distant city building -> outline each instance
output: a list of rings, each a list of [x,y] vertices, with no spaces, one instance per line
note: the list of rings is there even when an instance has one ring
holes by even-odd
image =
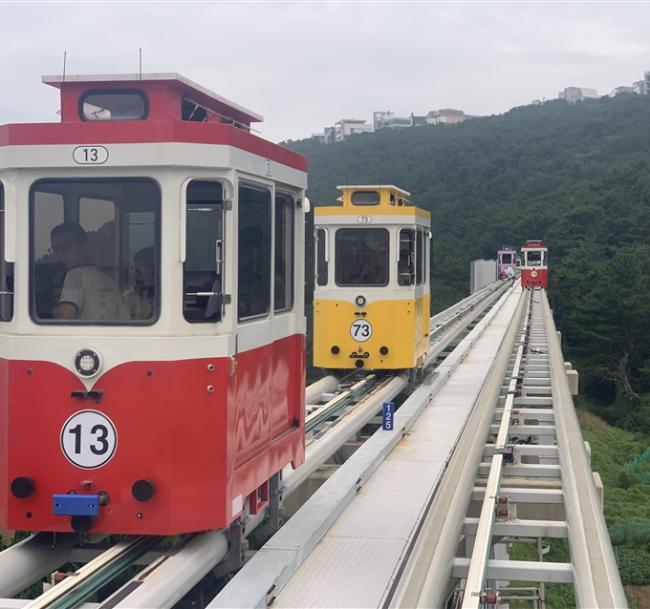
[[[570,103],[574,103],[586,99],[599,97],[596,89],[577,87],[568,87],[558,94],[559,99],[563,99]]]
[[[373,114],[373,125],[375,131],[385,128],[396,128],[409,127],[413,126],[413,120],[412,122],[413,115],[409,116],[399,116],[390,111],[375,111]]]
[[[429,124],[454,124],[462,122],[469,118],[463,111],[454,109],[448,108],[432,111],[427,114],[426,121]]]
[[[612,90],[611,94],[610,92],[610,97],[614,97],[621,94],[628,93],[633,93],[631,94],[637,93],[634,86],[619,86]]]
[[[644,87],[643,94],[646,95],[650,94],[650,71],[645,71],[644,74]]]
[[[343,119],[336,122],[334,126],[329,126],[324,128],[322,133],[315,133],[310,137],[324,144],[332,144],[336,142],[345,140],[351,135],[358,133],[373,132],[372,125],[367,124],[365,120],[355,119]]]
[[[343,141],[353,135],[363,133],[369,133],[373,132],[373,126],[367,123],[365,119],[341,119],[335,123],[334,127],[335,135],[335,142]]]
[[[640,95],[646,95],[647,93],[644,80],[638,80],[640,81],[635,81],[632,86],[634,92]]]

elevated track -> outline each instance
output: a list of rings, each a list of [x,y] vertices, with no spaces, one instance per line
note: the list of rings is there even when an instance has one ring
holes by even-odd
[[[430,319],[431,345],[420,377],[414,379],[403,373],[380,375],[373,373],[324,377],[306,388],[307,459],[299,470],[286,470],[273,488],[278,497],[298,504],[297,512],[255,553],[247,552],[243,540],[269,516],[279,524],[279,514],[248,514],[232,529],[187,535],[166,552],[156,547],[157,540],[131,540],[112,546],[82,543],[73,535],[36,535],[0,553],[0,597],[0,609],[80,607],[97,588],[132,563],[148,565],[109,598],[85,607],[171,608],[213,569],[221,573],[227,561],[251,558],[207,607],[498,607],[512,599],[544,607],[545,581],[565,584],[575,589],[576,607],[627,607],[602,513],[602,498],[593,477],[568,386],[562,354],[545,291],[523,291],[518,284],[497,282]],[[32,602],[9,598],[72,560],[89,563]],[[571,559],[561,563],[543,561],[543,549],[550,538],[567,541]],[[396,412],[394,431],[378,429],[377,416],[384,402],[393,400],[406,395]],[[520,543],[536,548],[539,560],[510,560],[509,552]],[[520,581],[540,583],[518,587]]]

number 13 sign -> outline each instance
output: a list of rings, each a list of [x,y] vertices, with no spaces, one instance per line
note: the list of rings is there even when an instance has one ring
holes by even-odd
[[[67,420],[62,429],[60,440],[62,450],[65,456],[73,465],[85,469],[96,469],[106,464],[113,457],[117,444],[117,432],[111,420],[102,413],[94,410],[84,410],[76,413]]]

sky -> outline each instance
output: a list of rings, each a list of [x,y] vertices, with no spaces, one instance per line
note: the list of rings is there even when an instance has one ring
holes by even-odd
[[[130,73],[138,72],[138,49],[142,48],[143,72],[177,72],[264,116],[264,122],[255,126],[265,138],[275,141],[304,138],[341,118],[371,119],[373,110],[390,110],[398,114],[425,114],[430,110],[452,107],[474,115],[498,114],[536,99],[553,98],[566,86],[594,87],[603,95],[615,88],[642,79],[644,70],[650,70],[650,3],[626,2],[233,2],[8,2],[0,0],[0,66],[4,81],[0,89],[0,123],[58,121],[58,91],[39,82],[43,74],[60,74],[67,50],[67,74]]]

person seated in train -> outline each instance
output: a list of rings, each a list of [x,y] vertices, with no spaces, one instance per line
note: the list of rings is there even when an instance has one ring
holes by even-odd
[[[133,320],[145,320],[153,318],[155,303],[155,247],[147,247],[138,251],[134,257],[134,284],[124,292],[124,299],[128,307]]]
[[[59,299],[52,313],[54,319],[70,319],[100,321],[116,321],[131,320],[131,316],[115,281],[92,263],[87,234],[79,224],[72,222],[65,222],[54,227],[51,231],[51,251],[63,266],[66,273]]]

